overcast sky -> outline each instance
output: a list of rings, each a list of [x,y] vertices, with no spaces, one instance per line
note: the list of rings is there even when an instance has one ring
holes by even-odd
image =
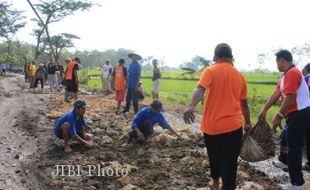
[[[252,69],[257,67],[257,54],[279,48],[289,49],[293,47],[310,41],[309,11],[310,1],[305,0],[208,0],[94,0],[103,7],[95,7],[86,12],[79,12],[58,23],[54,23],[50,26],[52,35],[63,32],[72,33],[82,38],[75,41],[76,48],[80,50],[101,50],[123,48],[130,49],[144,56],[154,56],[171,66],[177,66],[197,55],[212,59],[213,50],[217,43],[225,42],[231,45],[236,62],[236,67],[244,69]],[[35,44],[35,39],[30,35],[35,25],[29,21],[26,27],[19,32],[16,37],[20,40]],[[9,0],[17,9],[26,11],[27,20],[36,17],[25,0]],[[274,70],[276,66],[274,60],[266,66]]]

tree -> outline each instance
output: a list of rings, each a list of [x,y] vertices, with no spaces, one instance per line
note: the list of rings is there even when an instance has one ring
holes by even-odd
[[[74,47],[73,40],[76,39],[81,39],[77,36],[72,34],[66,33],[61,33],[61,34],[53,36],[50,39],[52,45],[55,51],[55,61],[58,62],[60,58],[61,55],[66,48],[69,48]],[[48,44],[48,40],[47,38],[43,38],[42,41],[45,46]]]
[[[25,26],[26,22],[24,22],[25,16],[22,15],[22,11],[19,11],[11,8],[12,5],[7,3],[8,2],[0,2],[0,38],[5,38],[7,43],[7,47],[8,59],[10,59],[10,56],[15,52],[12,52],[12,42],[13,38],[18,30]]]
[[[197,72],[201,72],[202,71],[212,63],[212,61],[210,60],[208,60],[200,56],[195,56],[191,61],[184,64],[179,67],[183,70],[183,74],[192,74]]]
[[[41,39],[44,33],[45,28],[44,27],[38,19],[30,19],[33,21],[37,23],[38,27],[38,29],[34,29],[32,35],[36,37],[37,40],[35,52],[35,56],[34,60],[37,60],[39,57],[42,51],[43,50],[40,50]]]
[[[294,63],[298,65],[299,64],[305,64],[309,62],[310,60],[310,43],[304,43],[303,45],[299,45],[294,47],[293,49],[292,47],[292,54],[298,55],[296,56],[294,56]]]
[[[44,30],[46,35],[47,41],[48,42],[51,53],[54,57],[56,57],[56,53],[53,46],[50,35],[49,30],[49,25],[54,22],[58,22],[65,18],[67,16],[71,15],[75,12],[79,10],[83,11],[88,9],[93,6],[93,4],[89,2],[85,2],[77,0],[41,0],[39,4],[32,4],[30,0],[26,0],[36,15],[43,29],[42,29],[38,31],[40,32]],[[40,40],[39,35],[38,36],[37,40]]]

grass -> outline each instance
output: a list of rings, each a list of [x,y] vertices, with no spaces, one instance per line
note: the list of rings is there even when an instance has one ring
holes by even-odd
[[[172,105],[180,107],[185,107],[191,99],[192,93],[196,86],[197,81],[189,80],[182,80],[162,79],[160,82],[160,99],[166,104]],[[249,101],[251,112],[251,118],[253,123],[257,121],[258,115],[263,106],[266,102],[269,96],[275,89],[275,85],[257,84],[248,84],[248,93]],[[88,87],[95,89],[101,89],[101,79],[97,77],[92,77],[88,82]],[[151,98],[150,94],[151,90],[152,82],[150,79],[142,79],[144,90],[146,94],[147,98]],[[267,120],[270,124],[274,115],[275,115],[279,108],[278,106],[273,106],[270,110],[267,115]],[[197,107],[198,112],[202,112],[203,107],[200,103]],[[277,78],[271,75],[268,80],[274,80]],[[254,101],[254,96],[256,97]]]

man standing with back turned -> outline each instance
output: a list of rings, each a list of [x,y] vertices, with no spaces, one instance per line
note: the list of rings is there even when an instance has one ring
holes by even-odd
[[[238,159],[242,143],[243,132],[242,127],[243,123],[242,114],[245,121],[244,129],[248,129],[251,128],[250,113],[247,101],[247,87],[245,79],[242,75],[233,65],[233,57],[231,47],[224,43],[217,45],[214,52],[214,64],[206,68],[203,72],[196,88],[193,93],[192,98],[184,113],[184,119],[186,123],[191,123],[195,120],[194,111],[195,107],[203,98],[206,92],[205,104],[201,124],[201,129],[203,133],[210,163],[211,176],[213,179],[213,183],[210,188],[213,190],[217,190],[221,189],[226,190],[232,190],[236,188],[236,178]],[[222,179],[223,186],[220,188],[219,178]]]

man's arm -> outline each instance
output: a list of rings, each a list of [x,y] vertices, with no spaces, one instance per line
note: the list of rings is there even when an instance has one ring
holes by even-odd
[[[241,102],[241,109],[243,117],[245,121],[245,125],[244,128],[245,130],[249,130],[251,127],[250,114],[250,110],[249,108],[247,99],[242,99]]]
[[[184,118],[185,123],[189,124],[193,122],[195,118],[194,111],[196,105],[202,100],[204,96],[205,90],[203,87],[198,85],[194,91],[190,102],[188,106],[186,108],[183,115],[183,120]]]
[[[279,126],[281,126],[281,120],[285,117],[283,117],[286,112],[294,100],[295,98],[296,100],[296,95],[294,94],[288,94],[285,99],[283,103],[282,103],[279,111],[275,116],[273,120],[273,128],[275,129]]]
[[[259,120],[265,120],[266,114],[268,110],[269,110],[271,106],[275,104],[279,99],[281,95],[281,92],[279,90],[275,90],[271,96],[269,98],[267,102],[261,111],[259,115]]]
[[[170,126],[169,126],[168,130],[179,138],[181,138],[174,129]]]
[[[137,134],[140,140],[144,140],[145,138],[145,137],[141,131],[140,131],[138,127],[138,123],[141,123],[142,117],[143,119],[143,113],[145,112],[141,111],[143,112],[139,112],[133,120],[132,123],[132,128]]]

